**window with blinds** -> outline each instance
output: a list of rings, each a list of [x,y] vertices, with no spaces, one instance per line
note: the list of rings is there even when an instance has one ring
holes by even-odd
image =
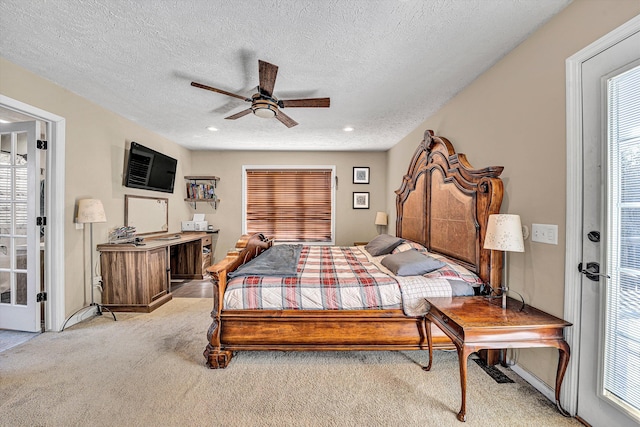
[[[607,265],[609,277],[607,281],[606,296],[604,367],[603,393],[635,417],[640,419],[640,306],[640,66],[610,79],[608,85],[608,160]]]
[[[275,166],[266,168],[244,166],[245,233],[262,233],[279,241],[334,244],[334,214],[334,167],[310,168],[302,167],[292,168]]]

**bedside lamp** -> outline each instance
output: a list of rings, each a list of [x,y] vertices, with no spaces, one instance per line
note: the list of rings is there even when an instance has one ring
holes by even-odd
[[[106,216],[102,202],[97,199],[80,199],[78,202],[78,209],[76,222],[82,224],[86,223],[90,224],[90,271],[91,301],[90,305],[81,308],[66,319],[62,327],[61,332],[65,327],[67,322],[74,316],[81,311],[87,309],[95,308],[94,316],[102,315],[102,310],[108,310],[116,321],[115,314],[101,304],[95,303],[94,298],[93,269],[93,256],[94,252],[93,241],[93,223],[106,222]]]
[[[376,214],[375,221],[375,225],[377,226],[379,234],[381,234],[383,227],[387,226],[387,214],[384,212],[377,212]]]
[[[484,243],[484,248],[504,252],[504,264],[506,267],[506,260],[507,252],[524,252],[524,246],[523,235],[520,217],[519,215],[505,214],[492,214],[489,217],[487,230]],[[508,288],[504,282],[501,287],[502,295],[502,308],[506,308],[506,300]]]

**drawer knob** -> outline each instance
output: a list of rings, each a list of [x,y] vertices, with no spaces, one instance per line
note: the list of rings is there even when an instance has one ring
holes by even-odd
[[[449,320],[447,316],[443,316],[442,320],[443,320],[444,323],[448,323]]]

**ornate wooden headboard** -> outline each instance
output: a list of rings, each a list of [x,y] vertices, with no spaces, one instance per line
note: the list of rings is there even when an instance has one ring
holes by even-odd
[[[396,192],[396,206],[397,212],[396,235],[423,244],[429,251],[439,253],[457,262],[477,274],[486,283],[491,283],[494,288],[500,287],[502,270],[502,253],[496,253],[492,258],[492,251],[483,248],[485,234],[489,215],[499,213],[503,195],[503,183],[499,177],[504,167],[497,166],[480,169],[474,169],[467,160],[465,154],[456,154],[454,147],[446,138],[437,136],[430,130],[426,130],[422,141],[413,156],[407,173],[403,178],[402,184]]]

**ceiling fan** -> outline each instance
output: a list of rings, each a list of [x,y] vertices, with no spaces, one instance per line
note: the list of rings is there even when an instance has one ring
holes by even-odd
[[[330,107],[330,98],[312,98],[280,100],[273,95],[273,91],[278,70],[278,66],[259,60],[259,80],[258,93],[256,93],[250,98],[223,90],[195,82],[191,82],[192,86],[208,90],[243,100],[251,103],[251,107],[225,118],[226,119],[234,120],[251,113],[263,118],[276,118],[286,126],[290,128],[299,124],[281,111],[282,108],[299,108],[304,107],[309,108]]]

